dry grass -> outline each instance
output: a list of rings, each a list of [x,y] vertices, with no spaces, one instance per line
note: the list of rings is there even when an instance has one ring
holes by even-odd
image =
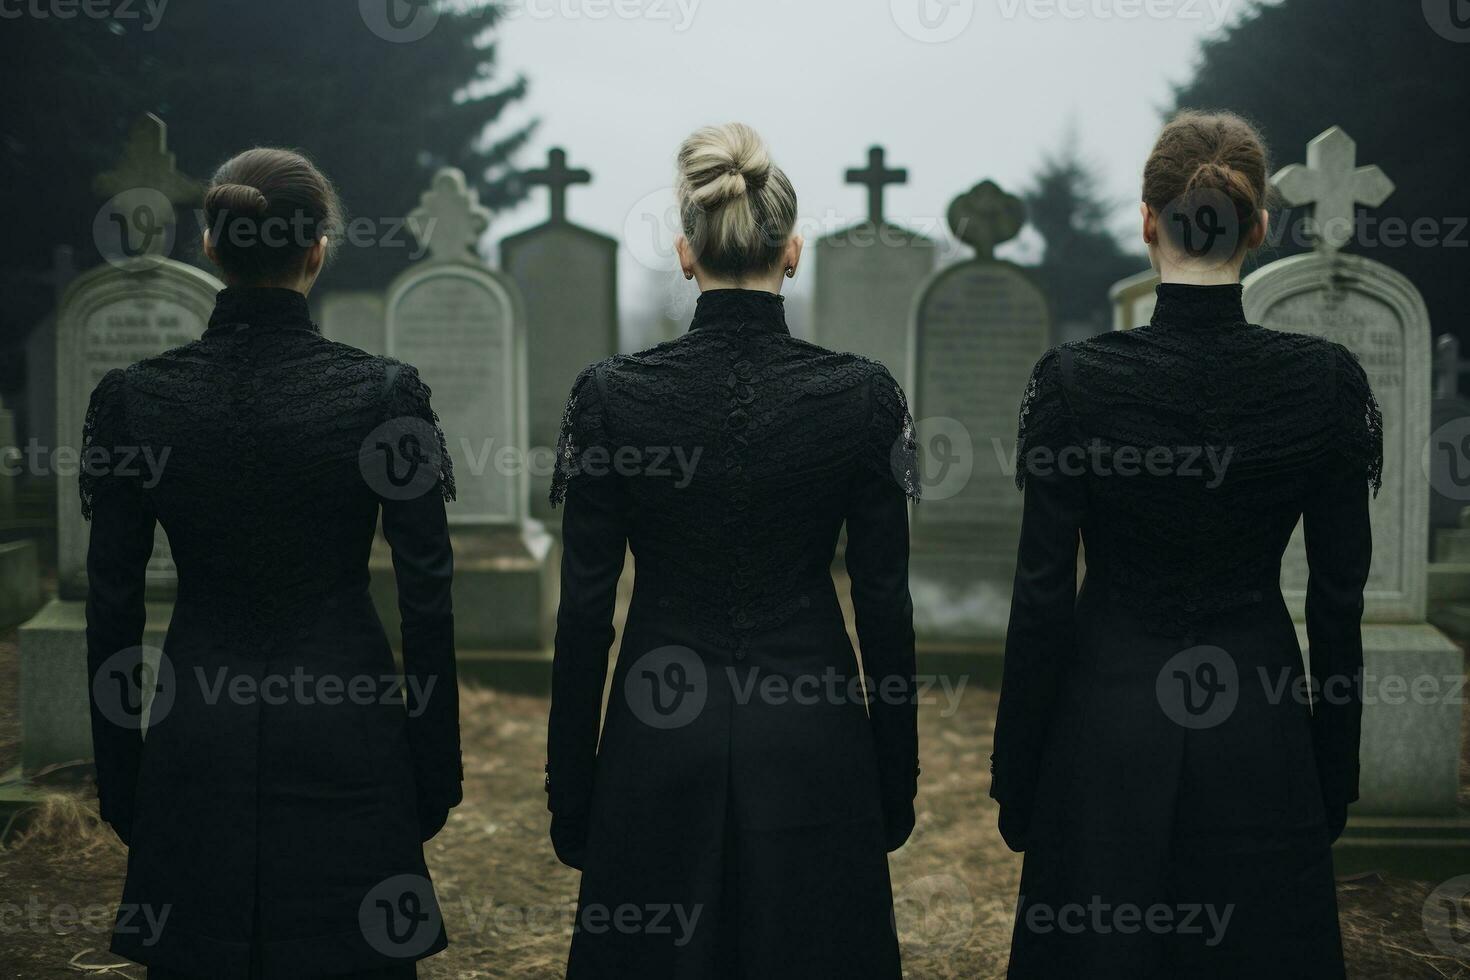
[[[38,810],[27,815],[24,826],[8,844],[0,845],[0,853],[34,852],[54,860],[91,861],[109,857],[126,860],[126,849],[112,829],[100,819],[95,796],[80,791],[47,793]]]
[[[557,864],[545,837],[548,820],[541,783],[548,706],[544,699],[466,687],[462,700],[466,799],[427,850],[452,942],[449,950],[422,965],[425,980],[557,980],[563,973],[578,874]],[[994,804],[986,797],[995,694],[968,689],[947,717],[942,703],[926,707],[921,718],[924,773],[916,828],[911,842],[891,859],[907,977],[917,980],[972,980],[1003,976],[1021,862],[998,840]],[[142,969],[97,970],[117,961],[105,951],[112,910],[121,890],[126,852],[96,816],[95,803],[85,792],[57,790],[22,838],[0,852],[0,902],[76,913],[76,921],[29,923],[0,937],[0,979],[51,980],[85,973],[142,980]],[[1432,884],[1366,875],[1339,885],[1346,950],[1352,978],[1470,980],[1470,959],[1448,957],[1429,943],[1420,918]],[[0,705],[13,706],[14,661],[0,650]],[[1444,878],[1470,871],[1446,868]]]

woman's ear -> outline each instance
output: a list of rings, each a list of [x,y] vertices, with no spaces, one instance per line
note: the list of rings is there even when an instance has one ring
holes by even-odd
[[[686,236],[681,234],[676,237],[675,246],[676,254],[681,271],[686,279],[694,278],[696,263],[692,248]]]
[[[206,228],[203,233],[202,243],[204,252],[209,261],[218,268],[219,266],[219,261],[217,253],[211,238],[210,230]]]
[[[317,241],[307,253],[305,270],[308,276],[314,279],[321,271],[324,266],[329,245],[328,238],[324,235]]]
[[[1260,247],[1265,240],[1269,227],[1269,210],[1263,209],[1258,212],[1258,219],[1248,236],[1247,249],[1254,250]]]
[[[324,235],[307,251],[302,271],[301,291],[305,296],[309,294],[324,266],[329,246],[328,238]]]
[[[1145,244],[1151,246],[1157,243],[1158,232],[1157,225],[1157,216],[1147,203],[1140,201],[1140,212],[1142,219],[1142,237]]]
[[[794,234],[788,241],[783,253],[783,269],[789,277],[793,277],[800,263],[804,247],[804,238],[799,234]]]

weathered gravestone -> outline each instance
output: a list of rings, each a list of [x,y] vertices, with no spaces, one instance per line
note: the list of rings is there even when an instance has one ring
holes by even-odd
[[[589,171],[567,168],[565,151],[552,148],[547,167],[520,175],[526,184],[547,186],[550,197],[550,217],[546,223],[504,239],[499,247],[504,270],[518,286],[525,303],[528,375],[528,457],[534,488],[531,498],[531,514],[553,527],[560,527],[560,511],[552,509],[543,488],[549,485],[564,406],[571,387],[581,369],[616,353],[618,347],[617,242],[613,238],[573,224],[566,217],[566,193],[570,186],[591,182]]]
[[[1049,345],[1050,319],[1045,296],[1024,268],[993,256],[994,247],[1018,234],[1025,220],[1022,202],[987,180],[953,202],[947,218],[957,237],[975,249],[976,257],[936,272],[923,287],[915,312],[914,398],[924,498],[914,509],[911,575],[916,629],[922,639],[939,642],[994,642],[1005,634],[1023,501],[1014,486],[1017,410],[1034,364]]]
[[[555,592],[549,553],[553,542],[541,524],[528,517],[526,374],[526,325],[516,284],[487,266],[474,251],[490,216],[459,170],[440,169],[408,223],[429,255],[398,277],[387,292],[387,355],[415,365],[433,392],[433,404],[445,432],[457,482],[458,500],[448,506],[456,557],[454,592],[457,643],[465,650],[541,650],[548,638]],[[391,636],[397,634],[398,614],[391,562],[381,546],[374,562],[374,595]]]
[[[95,229],[106,263],[71,281],[56,317],[56,414],[59,443],[46,459],[57,474],[58,566],[59,596],[20,629],[22,763],[27,772],[51,763],[91,757],[90,722],[87,704],[85,620],[87,525],[81,514],[78,491],[83,426],[92,391],[105,373],[200,338],[223,285],[208,273],[167,256],[174,239],[175,204],[183,202],[192,183],[174,171],[173,155],[166,152],[162,123],[149,116],[135,130],[122,165],[97,180],[97,190],[114,195],[102,209]],[[149,643],[158,644],[169,619],[176,580],[166,536],[159,527],[147,573]],[[137,181],[137,186],[119,187],[123,181]]]
[[[1126,330],[1148,324],[1152,318],[1156,302],[1156,292],[1160,279],[1156,271],[1149,269],[1118,281],[1109,289],[1109,298],[1113,306],[1112,330]]]
[[[869,215],[865,221],[817,240],[814,309],[814,340],[829,349],[858,353],[882,362],[906,390],[912,387],[911,342],[911,316],[915,294],[934,270],[937,252],[934,241],[886,221],[883,197],[887,186],[907,183],[907,170],[887,168],[884,148],[876,146],[870,149],[868,168],[847,170],[846,182],[867,186]]]
[[[324,294],[319,300],[317,317],[324,337],[359,349],[374,355],[383,355],[386,349],[385,304],[383,294],[372,291],[333,291]]]
[[[1274,329],[1324,336],[1345,345],[1359,357],[1382,409],[1384,432],[1383,488],[1370,505],[1374,548],[1364,610],[1365,703],[1362,733],[1361,801],[1353,808],[1358,815],[1443,816],[1455,813],[1460,753],[1462,654],[1458,648],[1425,621],[1429,494],[1422,458],[1430,432],[1430,323],[1421,295],[1405,277],[1385,265],[1340,250],[1351,241],[1356,204],[1378,205],[1392,192],[1392,184],[1377,167],[1357,167],[1355,143],[1336,126],[1309,143],[1306,166],[1286,166],[1272,180],[1291,205],[1313,205],[1315,251],[1274,262],[1251,274],[1244,282],[1245,314],[1250,321]],[[1295,618],[1302,624],[1308,571],[1299,527],[1282,562],[1282,588]]]

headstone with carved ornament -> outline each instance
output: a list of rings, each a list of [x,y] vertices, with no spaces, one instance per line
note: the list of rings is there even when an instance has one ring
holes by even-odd
[[[952,202],[947,218],[956,236],[975,250],[975,257],[935,272],[922,289],[916,309],[913,395],[924,498],[914,509],[910,576],[915,608],[915,626],[921,640],[936,642],[993,643],[1002,638],[1007,622],[1022,504],[1014,485],[1017,410],[1034,364],[1051,343],[1050,313],[1043,293],[1026,269],[994,256],[995,247],[1019,234],[1025,219],[1023,202],[987,180]]]
[[[58,445],[46,456],[57,475],[57,569],[59,598],[48,603],[20,629],[22,763],[27,772],[52,763],[91,756],[87,699],[85,620],[87,526],[82,517],[78,493],[79,446],[91,394],[105,373],[200,338],[223,285],[214,276],[172,257],[176,240],[176,207],[198,200],[200,185],[177,171],[163,122],[150,114],[134,125],[121,161],[93,182],[98,195],[109,195],[94,224],[94,236],[105,263],[73,279],[64,294],[56,321],[56,410]],[[177,579],[165,532],[159,527],[146,573],[149,642],[158,643],[169,617]]]
[[[432,401],[446,436],[458,490],[458,499],[448,507],[456,560],[454,591],[457,645],[464,652],[491,650],[541,651],[549,641],[555,591],[550,556],[552,539],[540,522],[529,517],[529,478],[527,462],[526,322],[518,286],[479,258],[477,247],[488,226],[489,215],[459,169],[439,170],[408,223],[428,255],[399,276],[388,290],[386,302],[386,354],[415,366],[433,392]],[[373,563],[373,594],[391,637],[397,633],[398,611],[390,556],[381,542]]]
[[[1441,819],[1455,815],[1461,741],[1460,685],[1465,670],[1462,651],[1425,621],[1427,589],[1428,490],[1427,461],[1430,438],[1430,322],[1418,289],[1403,275],[1385,265],[1344,251],[1354,238],[1356,207],[1382,204],[1394,187],[1379,167],[1358,165],[1354,140],[1334,126],[1308,143],[1306,165],[1288,165],[1271,180],[1289,204],[1314,208],[1307,226],[1315,250],[1267,264],[1244,280],[1246,318],[1268,328],[1323,336],[1347,346],[1362,362],[1382,411],[1384,434],[1383,488],[1369,504],[1374,546],[1363,617],[1365,700],[1362,733],[1361,801],[1353,806],[1356,831],[1344,843],[1368,841],[1383,830],[1367,818]],[[1299,527],[1282,562],[1282,587],[1305,645],[1304,606],[1309,576]],[[1394,695],[1403,685],[1413,696]]]

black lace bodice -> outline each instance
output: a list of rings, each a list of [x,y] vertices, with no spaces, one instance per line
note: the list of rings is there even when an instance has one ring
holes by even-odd
[[[564,499],[569,483],[602,467],[623,475],[632,502],[628,533],[641,576],[659,579],[660,606],[700,624],[710,634],[729,635],[778,626],[804,605],[812,581],[826,578],[847,495],[859,470],[893,479],[912,499],[919,495],[913,426],[902,390],[882,364],[851,354],[835,353],[789,336],[781,297],[759,291],[717,290],[703,293],[688,334],[638,354],[616,356],[588,368],[577,379],[567,405],[551,494],[553,504]]]
[[[388,452],[418,454],[429,491],[454,498],[453,474],[426,388],[414,368],[324,339],[312,323],[305,298],[287,289],[230,289],[223,292],[202,339],[106,375],[92,396],[83,442],[96,461],[83,469],[80,485],[84,515],[90,518],[101,494],[138,490],[167,533],[178,572],[180,603],[205,613],[219,626],[219,637],[240,640],[244,646],[291,637],[332,595],[363,589],[381,489],[368,474],[384,472],[384,461],[372,458],[385,439],[396,442]],[[144,472],[141,459],[159,460],[158,472]],[[136,458],[133,447],[144,447],[149,455]]]
[[[1183,636],[1204,616],[1255,603],[1277,585],[1281,554],[1301,511],[1304,497],[1318,481],[1350,467],[1377,491],[1382,471],[1382,418],[1363,369],[1346,347],[1318,338],[1266,329],[1245,322],[1239,285],[1205,287],[1160,285],[1156,310],[1149,326],[1063,345],[1046,353],[1034,369],[1020,411],[1017,481],[1078,477],[1086,481],[1088,510],[1083,532],[1089,578],[1097,574],[1114,599],[1136,606],[1152,631]]]
[[[169,961],[224,962],[254,940],[271,956],[364,966],[340,940],[357,915],[342,896],[364,894],[389,874],[424,871],[421,843],[462,797],[452,593],[453,560],[445,503],[455,489],[426,388],[411,367],[323,339],[311,322],[305,297],[288,289],[225,289],[202,339],[105,375],[93,394],[85,426],[85,471],[79,488],[88,520],[86,632],[92,732],[100,814],[132,848],[124,902],[146,904],[191,896],[154,951]],[[138,726],[109,708],[113,680],[142,671],[146,577],[158,525],[166,532],[178,578],[145,745]],[[392,553],[401,629],[400,668],[370,595],[369,557],[379,524]],[[233,914],[265,895],[275,919]],[[112,949],[132,956],[133,943],[119,931]],[[193,883],[202,875],[213,884],[203,895]]]

